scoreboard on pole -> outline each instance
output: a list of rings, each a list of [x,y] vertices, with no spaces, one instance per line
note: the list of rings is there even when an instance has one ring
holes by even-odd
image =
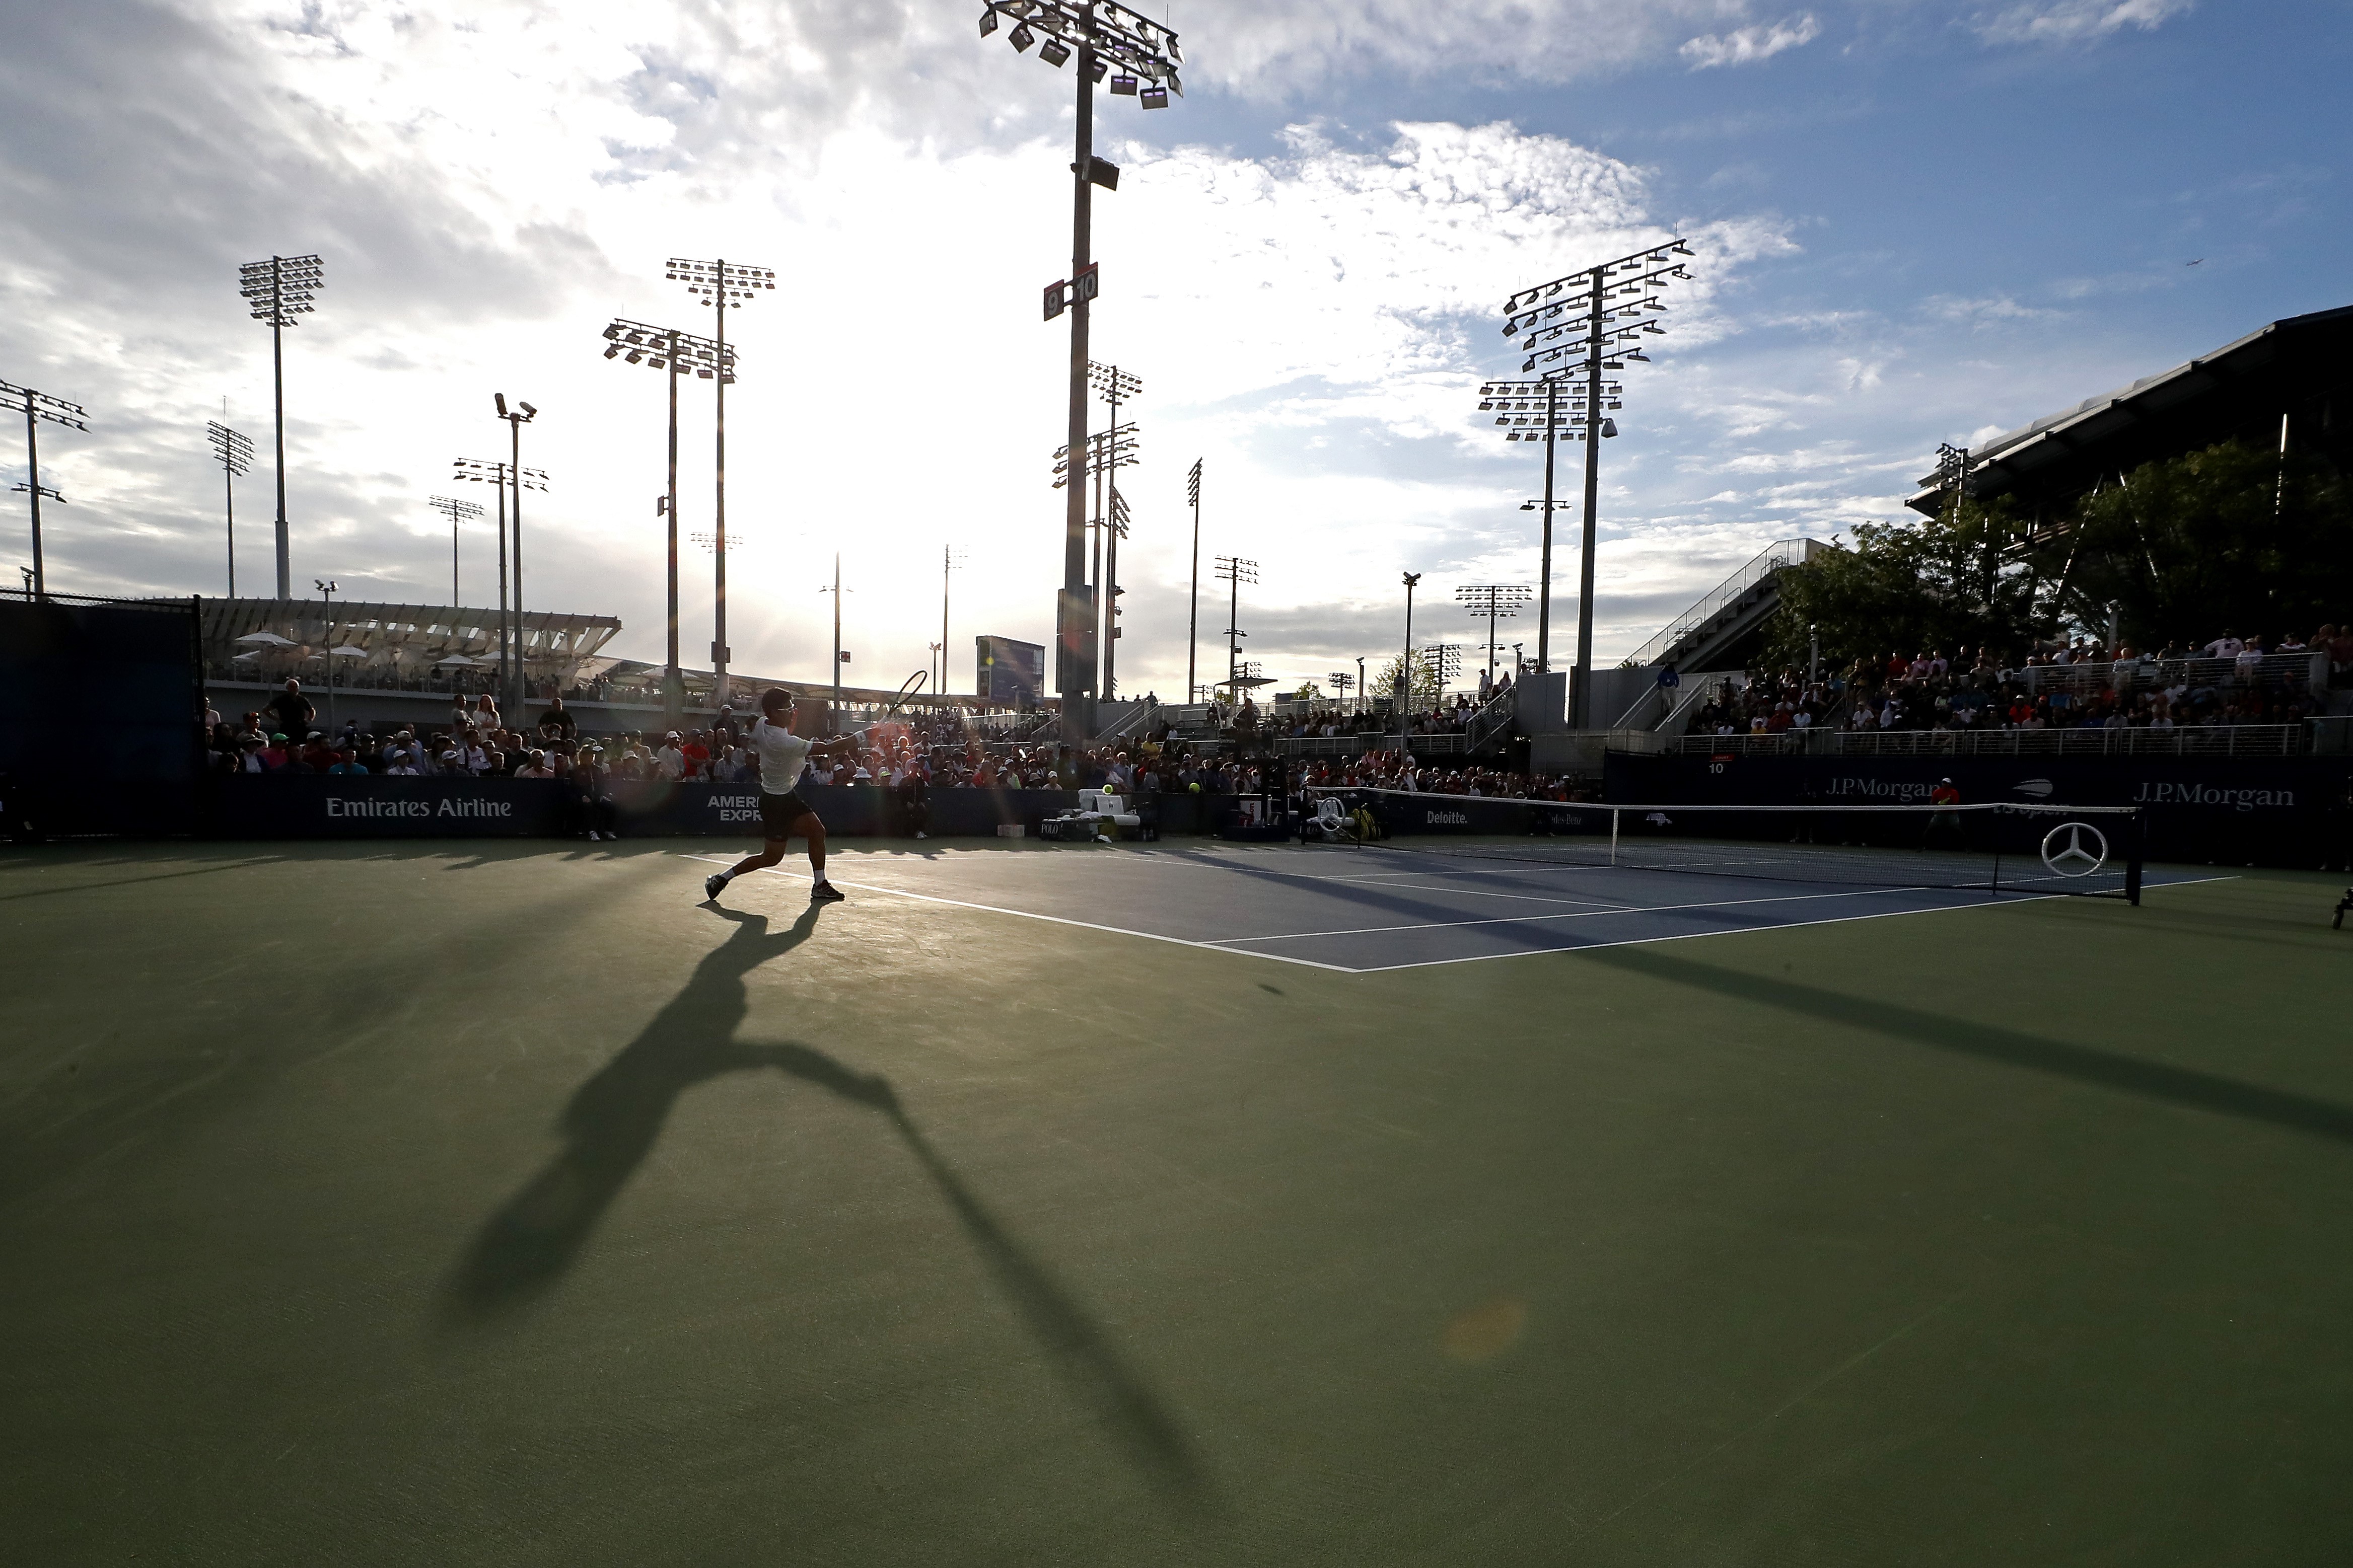
[[[977,675],[976,691],[984,699],[995,704],[1024,709],[1039,706],[1044,684],[1044,646],[1002,637],[984,635],[976,637]]]

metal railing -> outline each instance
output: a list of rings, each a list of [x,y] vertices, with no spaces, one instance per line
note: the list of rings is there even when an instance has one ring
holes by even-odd
[[[2320,688],[2328,682],[2328,663],[2326,652],[2307,652],[2265,655],[2256,658],[2207,658],[2165,660],[2152,658],[2110,662],[2031,666],[2002,672],[2000,679],[2031,693],[2154,690],[2185,687],[2192,691],[2230,687]]]
[[[1801,564],[1839,547],[1811,539],[1799,538],[1775,542],[1673,620],[1624,661],[1626,667],[1642,667],[1660,662],[1676,643],[1723,611],[1767,577],[1788,567]]]
[[[2299,723],[2159,728],[1853,731],[1818,728],[1776,734],[1694,735],[1676,738],[1672,750],[1683,755],[1996,756],[2184,755],[2263,757],[2303,754],[2309,747],[2306,726]]]

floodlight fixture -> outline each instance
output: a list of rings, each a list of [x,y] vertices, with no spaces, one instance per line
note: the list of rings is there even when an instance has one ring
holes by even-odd
[[[512,619],[510,610],[509,493],[513,492],[518,511],[522,489],[546,490],[549,478],[542,469],[522,468],[504,461],[461,458],[454,460],[452,478],[461,481],[492,483],[497,489],[496,514],[498,535],[499,582],[499,659],[501,686],[505,686],[510,660],[508,641]]]
[[[228,597],[235,598],[234,479],[248,473],[255,451],[250,438],[220,422],[207,421],[206,437],[224,473]]]
[[[1230,694],[1239,674],[1239,640],[1248,634],[1238,628],[1239,587],[1244,584],[1257,585],[1260,563],[1254,560],[1234,556],[1215,557],[1214,578],[1229,583],[1230,594],[1228,634],[1229,641],[1229,676],[1227,685]]]
[[[1098,183],[1113,189],[1113,179],[1103,179],[1092,153],[1094,88],[1108,79],[1113,96],[1133,96],[1145,108],[1166,108],[1171,92],[1181,95],[1180,50],[1173,30],[1115,0],[987,0],[979,25],[984,37],[997,32],[1000,17],[1012,23],[1007,40],[1021,52],[1046,37],[1038,56],[1054,68],[1077,56],[1071,263],[1067,279],[1044,288],[1044,321],[1069,315],[1071,327],[1065,450],[1074,455],[1080,479],[1089,454],[1087,352],[1090,310],[1100,280],[1092,251],[1092,191]],[[1064,734],[1092,734],[1095,661],[1086,645],[1092,622],[1087,588],[1087,489],[1082,483],[1065,486],[1063,574],[1056,615],[1056,689],[1060,698]]]
[[[616,318],[604,331],[606,358],[612,358],[623,345],[628,345],[624,363],[665,372],[668,387],[667,488],[656,513],[666,518],[666,589],[667,633],[664,699],[666,729],[677,729],[683,721],[684,689],[680,649],[678,493],[679,431],[678,384],[682,374],[691,369],[701,378],[733,383],[737,350],[721,341],[624,318]]]
[[[1490,621],[1488,675],[1491,687],[1494,677],[1498,648],[1496,623],[1502,618],[1513,618],[1530,602],[1532,592],[1526,585],[1509,584],[1460,584],[1455,591],[1456,599],[1474,619],[1482,616]],[[1522,510],[1531,510],[1535,503],[1531,502]]]
[[[56,489],[40,483],[37,450],[37,426],[46,422],[88,433],[87,412],[80,405],[0,378],[0,412],[22,413],[25,418],[27,463],[27,480],[12,487],[12,492],[28,495],[33,565],[30,584],[35,598],[46,597],[45,563],[41,531],[40,502],[45,497],[65,505],[65,498]]]
[[[1621,408],[1615,384],[1603,383],[1602,373],[1650,362],[1637,340],[1664,331],[1652,317],[1666,310],[1663,289],[1692,276],[1681,258],[1694,255],[1687,239],[1680,237],[1513,294],[1506,301],[1503,332],[1529,355],[1519,367],[1524,374],[1537,373],[1555,389],[1547,393],[1543,562],[1536,668],[1549,670],[1548,615],[1555,452],[1559,433],[1550,416],[1582,381],[1581,434],[1609,439],[1619,433],[1608,413]],[[1591,653],[1599,495],[1599,441],[1586,438],[1577,647],[1572,691],[1574,727],[1587,728],[1590,718]]]
[[[733,362],[727,345],[727,312],[776,287],[774,269],[717,258],[709,261],[673,258],[667,263],[666,279],[684,284],[690,293],[714,310],[716,363],[696,365],[697,378],[715,380],[714,481],[714,632],[712,652],[713,705],[723,705],[728,699],[731,653],[727,639],[725,386],[733,384]]]
[[[315,295],[323,285],[322,260],[316,253],[290,258],[273,255],[269,259],[240,265],[239,292],[248,304],[252,319],[269,323],[272,336],[276,489],[276,594],[280,602],[290,598],[290,548],[286,500],[284,392],[282,331],[297,323],[301,315],[313,312]]]
[[[428,505],[449,520],[452,536],[452,592],[450,603],[453,607],[462,605],[459,579],[459,533],[461,523],[470,521],[478,521],[486,515],[485,510],[476,502],[435,495],[428,500]]]
[[[1187,700],[1189,704],[1196,693],[1196,658],[1198,640],[1198,552],[1204,459],[1198,458],[1187,475],[1187,502],[1193,513],[1193,521],[1188,605],[1188,640]]]

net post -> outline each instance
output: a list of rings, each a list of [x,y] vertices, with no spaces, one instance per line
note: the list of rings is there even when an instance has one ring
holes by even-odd
[[[2137,808],[2131,816],[2126,832],[2127,858],[2125,892],[2128,902],[2137,908],[2141,902],[2143,878],[2142,847],[2144,813]]]
[[[1619,836],[1620,813],[1619,808],[1614,806],[1610,808],[1611,826],[1610,830],[1610,847],[1609,865],[1614,868],[1619,863]]]

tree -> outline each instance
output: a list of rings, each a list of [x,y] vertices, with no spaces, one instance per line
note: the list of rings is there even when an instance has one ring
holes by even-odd
[[[1939,649],[1951,658],[1987,646],[1999,656],[2018,655],[2057,626],[2055,593],[2034,563],[2008,559],[2024,530],[2006,502],[1968,502],[1917,522],[1860,523],[1853,545],[1782,572],[1778,583],[1780,606],[1768,633],[1767,661],[1784,666],[1804,666],[1817,631],[1825,665],[1843,667],[1858,658],[1882,663],[1891,655]]]
[[[1416,651],[1411,657],[1412,671],[1411,705],[1418,708],[1435,707],[1440,693],[1440,685],[1435,666],[1424,654]],[[1402,654],[1390,658],[1372,679],[1366,696],[1376,699],[1395,696],[1400,668],[1408,656]]]
[[[2153,650],[2170,641],[2198,647],[2228,628],[2271,638],[2288,631],[2307,637],[2320,623],[2343,619],[2353,599],[2353,498],[2343,479],[2313,459],[2233,442],[2142,466],[2084,498],[2077,506],[2066,584],[2067,605],[2095,625],[2113,603],[2123,638]]]
[[[1304,702],[1314,702],[1322,700],[1323,693],[1318,684],[1311,680],[1303,683],[1299,688],[1290,694],[1290,700]]]

